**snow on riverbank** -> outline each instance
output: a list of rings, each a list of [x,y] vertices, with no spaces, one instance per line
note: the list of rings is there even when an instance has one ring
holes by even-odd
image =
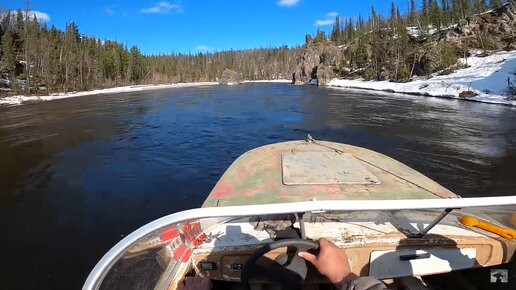
[[[21,95],[17,96],[12,96],[0,98],[0,105],[19,105],[28,102],[33,102],[48,101],[67,98],[105,94],[123,93],[141,91],[161,89],[203,86],[219,85],[219,82],[198,82],[196,83],[181,83],[157,85],[142,85],[128,86],[94,90],[90,91],[74,92],[53,94],[45,96],[25,96]],[[281,79],[276,80],[266,80],[244,81],[244,83],[291,83],[291,80]]]
[[[470,90],[475,92],[479,95],[468,99],[480,102],[502,104],[516,106],[516,100],[508,100],[504,93],[507,88],[507,78],[515,78],[511,73],[516,72],[516,51],[502,52],[495,53],[486,57],[470,57],[459,61],[468,65],[468,68],[458,70],[451,74],[447,75],[435,75],[432,78],[424,80],[417,80],[406,83],[397,83],[385,81],[343,80],[336,79],[332,80],[327,86],[332,87],[341,87],[388,91],[401,93],[418,94],[439,97],[459,98],[459,94],[464,91]]]
[[[282,79],[277,79],[275,80],[247,80],[243,82],[245,83],[292,83],[292,80]]]
[[[89,91],[75,92],[54,94],[45,96],[12,96],[8,97],[0,98],[0,105],[18,105],[22,104],[26,102],[34,102],[55,100],[59,99],[104,94],[110,94],[131,92],[151,90],[161,89],[176,88],[194,87],[199,86],[218,85],[218,82],[200,82],[196,83],[180,83],[174,84],[152,85],[141,85],[118,87],[105,89],[101,89]]]

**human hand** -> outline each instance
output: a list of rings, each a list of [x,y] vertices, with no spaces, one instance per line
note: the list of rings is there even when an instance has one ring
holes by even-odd
[[[196,276],[194,277],[187,277],[180,282],[179,283],[177,287],[177,290],[211,290],[211,287],[212,288],[210,279],[205,277]]]
[[[336,285],[347,282],[352,279],[358,277],[351,272],[347,255],[333,243],[331,241],[324,239],[319,239],[319,252],[318,256],[305,252],[300,252],[299,256],[314,265],[320,273],[326,276],[332,283]]]

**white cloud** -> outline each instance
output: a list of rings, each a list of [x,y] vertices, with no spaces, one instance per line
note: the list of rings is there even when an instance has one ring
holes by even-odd
[[[333,25],[335,22],[335,18],[340,14],[337,12],[330,12],[325,15],[326,17],[326,19],[318,20],[314,23],[314,26],[326,26]]]
[[[37,18],[38,22],[38,23],[42,24],[45,23],[50,22],[51,19],[49,15],[46,13],[38,11],[29,11],[28,14],[30,20],[31,20],[35,17]],[[17,11],[14,10],[10,12],[11,17],[11,21],[13,21],[13,19],[15,19]],[[2,12],[4,13],[0,13],[0,19],[3,19],[5,16],[7,12]],[[25,11],[22,11],[22,13],[25,17]]]
[[[140,11],[141,13],[150,14],[166,14],[170,13],[174,11],[178,12],[182,12],[181,6],[176,4],[172,4],[166,1],[162,1],[151,7],[141,9]]]
[[[35,16],[37,19],[39,23],[46,23],[51,21],[50,16],[46,13],[38,11],[29,11],[29,18],[33,18]]]
[[[198,45],[197,47],[196,45],[196,50],[203,51],[208,51],[213,50],[213,48],[206,45]]]
[[[110,6],[109,6],[105,8],[104,7],[104,11],[103,9],[104,13],[106,13],[106,14],[111,16],[115,14],[115,7],[116,6],[112,5]]]
[[[295,6],[301,1],[299,0],[281,0],[276,3],[281,6],[285,6],[290,7]]]
[[[325,20],[317,20],[314,24],[314,26],[326,26],[333,25],[335,23],[335,19],[329,19]]]

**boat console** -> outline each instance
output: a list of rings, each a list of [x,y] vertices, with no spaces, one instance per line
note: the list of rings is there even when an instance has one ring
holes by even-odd
[[[329,281],[297,256],[298,251],[317,251],[317,239],[327,238],[347,253],[352,272],[359,276],[373,276],[379,279],[395,279],[401,277],[421,276],[509,263],[516,249],[516,242],[484,230],[463,225],[460,221],[461,216],[473,214],[487,222],[504,226],[512,221],[516,206],[504,206],[457,209],[449,211],[435,208],[430,203],[417,209],[391,209],[388,201],[381,202],[384,209],[348,210],[363,202],[349,202],[347,210],[334,210],[343,205],[336,201],[331,206],[326,202],[309,202],[311,210],[295,210],[306,205],[291,204],[293,213],[279,205],[260,206],[268,209],[254,215],[246,212],[258,211],[256,206],[233,208],[237,216],[229,217],[220,208],[195,210],[171,223],[171,217],[146,226],[124,246],[119,244],[118,254],[105,254],[105,265],[100,264],[95,287],[86,289],[175,289],[184,276],[197,275],[207,277],[224,289],[233,285],[252,285],[252,289],[258,289],[290,279],[301,279],[303,285],[321,286],[329,285]],[[486,198],[482,199],[460,199],[459,205],[473,201],[483,203]],[[499,199],[487,198],[487,202],[503,203]],[[368,201],[369,207],[381,207]],[[406,202],[402,201],[395,206],[399,207]]]
[[[459,223],[460,214],[450,214],[422,236],[417,235],[439,215],[439,211],[419,211],[361,212],[343,213],[308,213],[303,227],[297,222],[292,225],[293,232],[299,233],[304,228],[306,238],[310,241],[326,238],[338,245],[348,256],[352,271],[359,276],[373,276],[380,279],[428,275],[478,267],[482,267],[507,263],[513,255],[516,248],[516,244],[497,235],[468,228]],[[215,280],[232,281],[241,281],[242,271],[247,260],[262,246],[289,238],[287,234],[283,234],[281,230],[269,232],[259,229],[246,217],[215,228],[209,233],[213,239],[194,250],[193,267],[197,273]],[[283,259],[288,250],[295,254],[297,248],[282,247],[273,249],[265,254],[262,263],[269,265],[273,262]],[[325,278],[317,277],[309,282],[321,283]],[[278,238],[281,234],[287,237]]]

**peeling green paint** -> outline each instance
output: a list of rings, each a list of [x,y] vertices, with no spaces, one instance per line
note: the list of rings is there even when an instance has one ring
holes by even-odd
[[[417,199],[440,198],[454,198],[458,196],[420,173],[401,163],[391,158],[376,152],[362,148],[343,144],[319,141],[315,144],[302,141],[292,141],[260,147],[250,151],[241,156],[230,166],[209,195],[203,206],[225,206],[295,202],[315,199],[320,200],[356,200],[379,199]],[[289,185],[283,184],[281,155],[285,152],[320,151],[336,150],[342,152],[349,153],[359,160],[363,166],[380,180],[382,184],[340,184],[318,185],[311,184]]]

